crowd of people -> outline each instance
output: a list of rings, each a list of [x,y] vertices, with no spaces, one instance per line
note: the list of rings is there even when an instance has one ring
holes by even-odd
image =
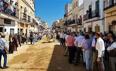
[[[23,35],[17,34],[13,35],[9,35],[9,41],[7,40],[6,39],[4,34],[2,33],[0,33],[0,67],[1,69],[5,69],[8,68],[7,63],[7,54],[13,54],[14,51],[17,51],[17,48],[23,45],[23,44],[27,44],[29,41],[31,45],[32,44],[33,44],[39,40],[41,40],[42,36],[40,34],[32,32],[29,33],[31,34],[27,37],[26,35],[22,34]],[[1,61],[2,63],[2,55],[4,59],[4,64],[2,65]]]
[[[116,71],[116,37],[115,35],[111,33],[107,33],[103,34],[98,32],[97,33],[91,32],[86,32],[82,33],[84,32],[77,33],[68,31],[69,32],[58,32],[56,37],[60,42],[60,43],[65,49],[65,54],[63,55],[67,56],[68,54],[68,61],[70,64],[79,65],[81,63],[83,63],[84,68],[85,66],[86,71]]]

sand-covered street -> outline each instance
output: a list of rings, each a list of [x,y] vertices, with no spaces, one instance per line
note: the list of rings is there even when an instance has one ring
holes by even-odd
[[[0,70],[1,71],[76,71],[81,70],[79,71],[84,71],[84,70],[81,66],[83,65],[76,66],[68,64],[68,62],[67,57],[65,57],[63,56],[64,50],[59,44],[58,42],[53,42],[47,43],[46,40],[44,40],[44,39],[40,41],[33,45],[25,45],[21,47],[18,48],[18,51],[11,55],[8,55],[9,60],[8,63],[9,67],[8,69]]]

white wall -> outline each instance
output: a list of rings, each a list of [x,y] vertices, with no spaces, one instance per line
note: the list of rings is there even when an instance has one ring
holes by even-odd
[[[3,33],[8,34],[10,34],[10,29],[14,29],[14,34],[18,33],[18,22],[14,21],[16,22],[12,22],[16,24],[12,26],[13,25],[10,25],[6,26],[8,25],[4,26],[4,30],[5,29],[7,30]]]
[[[95,31],[95,26],[97,23],[100,27],[100,32],[104,32],[104,20],[100,20],[92,22],[90,21],[90,19],[86,20],[88,21],[88,20],[91,22],[87,23],[86,22],[85,20],[84,23],[84,28],[85,26],[87,31],[89,30],[87,29],[89,25],[90,27],[91,23],[92,23],[92,31]],[[86,11],[89,10],[89,5],[92,5],[92,10],[95,10],[96,6],[95,8],[96,5],[96,1],[98,0],[84,0],[84,12],[82,13],[86,14]],[[103,7],[104,7],[103,3],[104,5],[103,0],[99,0],[99,11],[100,15],[99,19],[103,19],[104,15],[104,10]],[[93,19],[91,19],[91,20],[92,20]]]

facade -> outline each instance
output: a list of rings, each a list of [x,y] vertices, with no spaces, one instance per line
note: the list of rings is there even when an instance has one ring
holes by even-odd
[[[17,15],[20,21],[18,25],[18,33],[22,34],[23,33],[28,35],[29,33],[29,32],[33,31],[34,33],[34,29],[35,27],[33,26],[37,24],[35,22],[34,24],[35,18],[35,13],[34,4],[34,0],[29,0],[31,1],[27,0],[18,0],[18,8]]]
[[[71,0],[73,1],[69,4],[66,4],[65,9],[65,13],[64,17],[65,21],[65,25],[68,30],[71,30],[79,32],[81,31],[88,32],[100,32],[104,33],[107,32],[105,33],[110,32],[116,34],[116,0]]]
[[[65,22],[64,25],[65,29],[70,30],[72,30],[72,27],[70,26],[72,19],[73,21],[73,17],[72,4],[71,3],[67,3],[65,6],[65,13],[64,18]]]
[[[18,28],[17,30],[18,19],[16,15],[17,9],[17,0],[0,0],[0,32],[4,32],[6,35],[9,34],[13,34],[17,33],[17,32]]]
[[[105,32],[111,32],[115,34],[116,36],[116,0],[104,0],[104,7],[105,21]]]
[[[84,5],[83,0],[78,0],[78,20],[77,18],[78,22],[78,30],[77,31],[79,32],[84,30],[83,27],[83,21],[84,9]]]
[[[84,0],[84,17],[83,15],[84,23],[84,31],[89,32],[91,31],[96,32],[102,32],[103,34],[104,30],[104,20],[103,17],[104,19],[104,15],[103,11],[104,7],[103,8],[104,4],[103,6],[104,2],[103,0]]]
[[[73,31],[78,31],[79,27],[78,26],[78,0],[72,0],[72,11],[73,21],[70,26],[71,26]]]
[[[66,9],[64,9],[68,12],[65,12],[66,16],[65,17],[67,18],[66,22],[68,30],[70,30],[74,32],[78,32],[84,30],[82,29],[83,25],[82,27],[83,20],[82,22],[83,18],[82,20],[83,16],[83,5],[79,6],[79,0],[72,0],[72,3],[71,4],[67,4],[66,7]],[[70,8],[69,9],[69,7],[70,7]],[[67,11],[67,9],[68,9],[68,10]]]

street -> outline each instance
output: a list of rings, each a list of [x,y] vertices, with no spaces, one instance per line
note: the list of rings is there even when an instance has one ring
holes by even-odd
[[[63,56],[64,52],[63,48],[61,48],[58,42],[51,42],[49,43],[45,41],[47,40],[42,40],[33,45],[25,45],[25,47],[19,47],[17,52],[12,55],[8,55],[9,58],[8,61],[9,59],[8,64],[9,68],[8,69],[0,70],[1,71],[77,71],[79,70],[84,71],[84,68],[83,70],[82,65],[76,66],[69,64],[68,63],[68,58]]]

